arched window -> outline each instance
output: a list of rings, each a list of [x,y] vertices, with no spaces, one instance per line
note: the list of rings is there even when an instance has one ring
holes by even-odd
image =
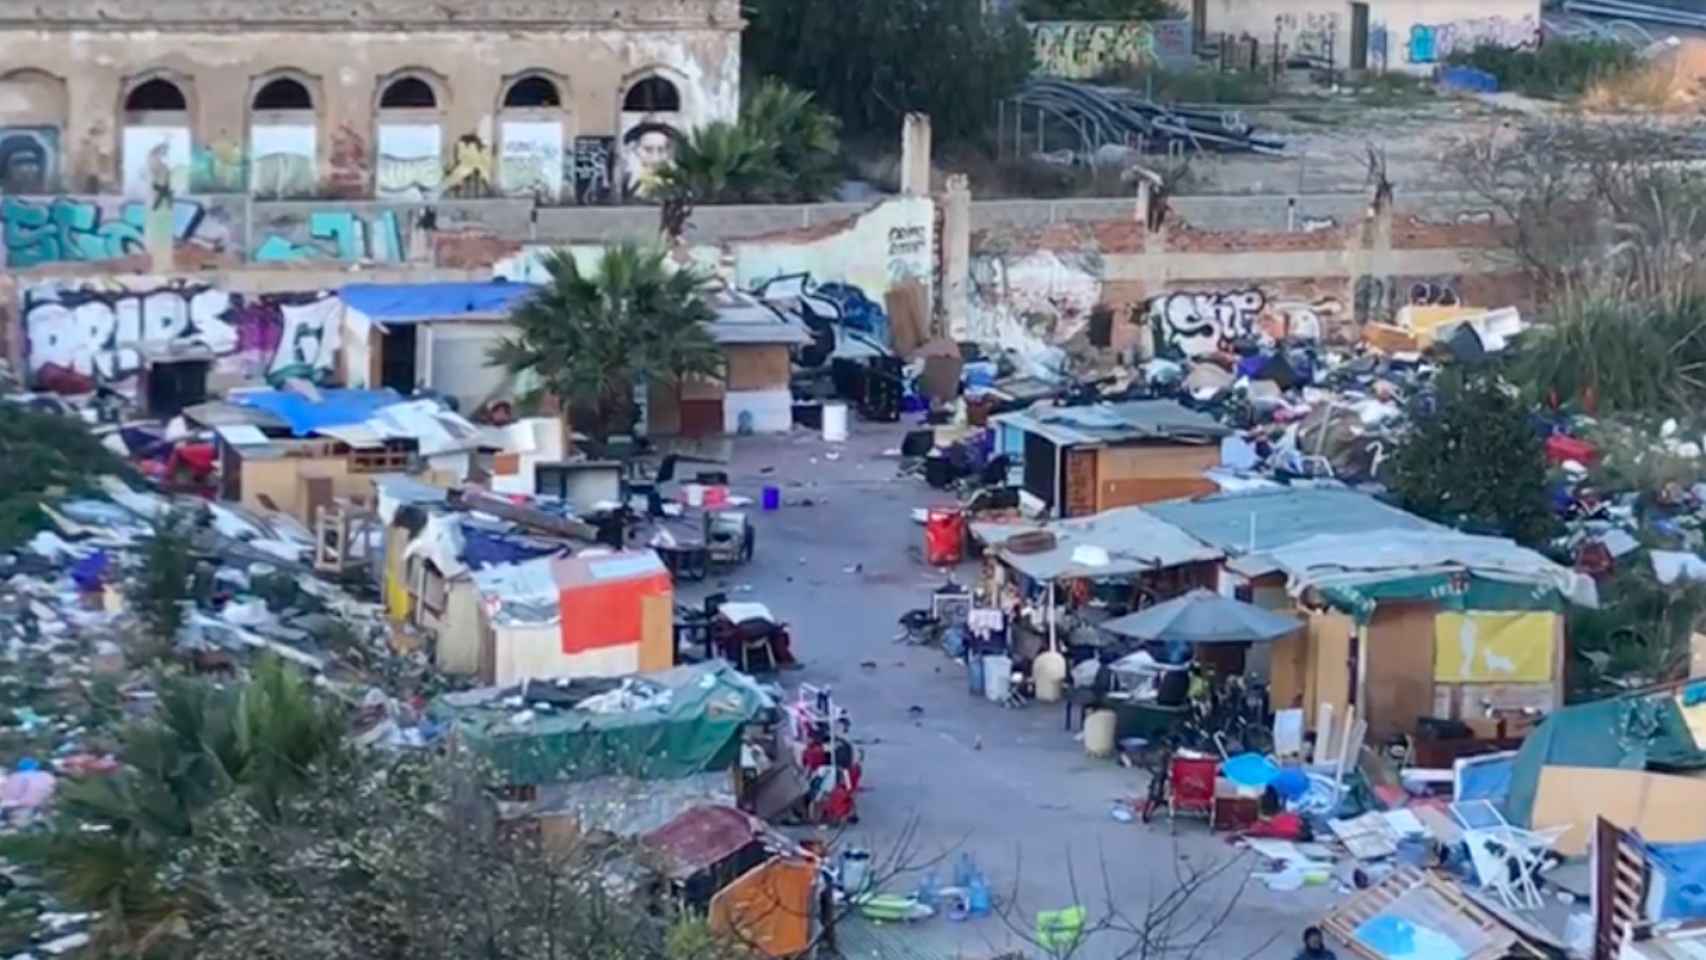
[[[140,84],[131,90],[125,101],[125,111],[130,112],[182,112],[188,110],[187,99],[178,85],[166,79],[154,78]]]
[[[675,84],[665,78],[653,75],[637,81],[626,93],[623,105],[624,112],[637,113],[650,113],[679,112],[681,108],[680,94]]]
[[[547,78],[536,76],[529,76],[519,80],[507,90],[503,103],[504,108],[557,108],[562,106],[561,94],[556,84]]]
[[[256,93],[252,105],[252,110],[259,111],[312,110],[314,106],[312,96],[306,86],[294,79],[283,77],[268,82]]]
[[[381,97],[379,105],[381,109],[405,109],[434,108],[438,106],[436,94],[431,85],[418,77],[405,76],[394,81],[386,87]]]

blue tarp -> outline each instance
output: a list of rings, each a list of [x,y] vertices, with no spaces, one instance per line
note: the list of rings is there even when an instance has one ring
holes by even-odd
[[[539,288],[533,285],[500,281],[479,283],[355,284],[344,286],[338,295],[346,305],[380,321],[401,322],[454,317],[471,314],[505,314]]]
[[[360,423],[372,418],[378,410],[403,401],[401,395],[390,389],[372,390],[330,389],[319,391],[321,399],[316,403],[300,393],[280,390],[257,391],[235,394],[230,398],[232,403],[265,411],[285,421],[296,436],[306,436],[321,428]]]
[[[1664,897],[1660,906],[1658,920],[1692,920],[1706,918],[1706,842],[1697,841],[1685,843],[1646,843],[1649,863],[1654,872],[1663,876]]]
[[[560,552],[560,548],[516,539],[486,532],[464,525],[462,529],[464,548],[460,558],[468,566],[477,569],[495,565],[516,563]]]

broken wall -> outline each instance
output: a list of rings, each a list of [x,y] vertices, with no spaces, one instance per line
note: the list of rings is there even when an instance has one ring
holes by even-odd
[[[1451,54],[1486,44],[1510,48],[1533,48],[1540,42],[1541,0],[1367,0],[1367,23],[1361,24],[1352,16],[1351,5],[1330,0],[1200,0],[1205,33],[1255,39],[1262,64],[1272,64],[1277,43],[1281,61],[1296,66],[1325,66],[1429,74]],[[1361,63],[1355,62],[1357,52],[1366,50]]]

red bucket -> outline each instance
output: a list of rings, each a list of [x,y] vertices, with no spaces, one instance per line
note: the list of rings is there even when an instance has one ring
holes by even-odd
[[[966,533],[965,513],[957,509],[933,508],[928,511],[925,526],[925,552],[927,563],[934,566],[951,566],[959,564],[963,558]]]

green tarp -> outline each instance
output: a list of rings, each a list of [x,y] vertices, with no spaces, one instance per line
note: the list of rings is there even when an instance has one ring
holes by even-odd
[[[1437,603],[1442,610],[1513,611],[1562,611],[1565,602],[1557,590],[1548,585],[1513,582],[1468,574],[1428,573],[1355,584],[1341,584],[1323,587],[1320,592],[1326,602],[1364,624],[1370,621],[1380,601],[1427,601]]]
[[[1676,701],[1677,691],[1687,685],[1572,706],[1549,714],[1526,739],[1514,760],[1510,788],[1505,805],[1505,815],[1514,825],[1529,826],[1543,766],[1560,766],[1646,770],[1689,770],[1706,768],[1706,750],[1695,743]],[[1693,685],[1706,685],[1706,681],[1695,681]]]
[[[668,698],[640,709],[607,713],[579,710],[534,710],[518,724],[515,719],[526,707],[504,701],[515,689],[448,695],[433,703],[433,718],[450,723],[457,740],[491,763],[504,783],[517,786],[581,781],[606,776],[627,776],[642,779],[673,779],[726,769],[738,761],[741,728],[771,702],[752,680],[721,661],[636,677],[636,688],[668,690]]]

